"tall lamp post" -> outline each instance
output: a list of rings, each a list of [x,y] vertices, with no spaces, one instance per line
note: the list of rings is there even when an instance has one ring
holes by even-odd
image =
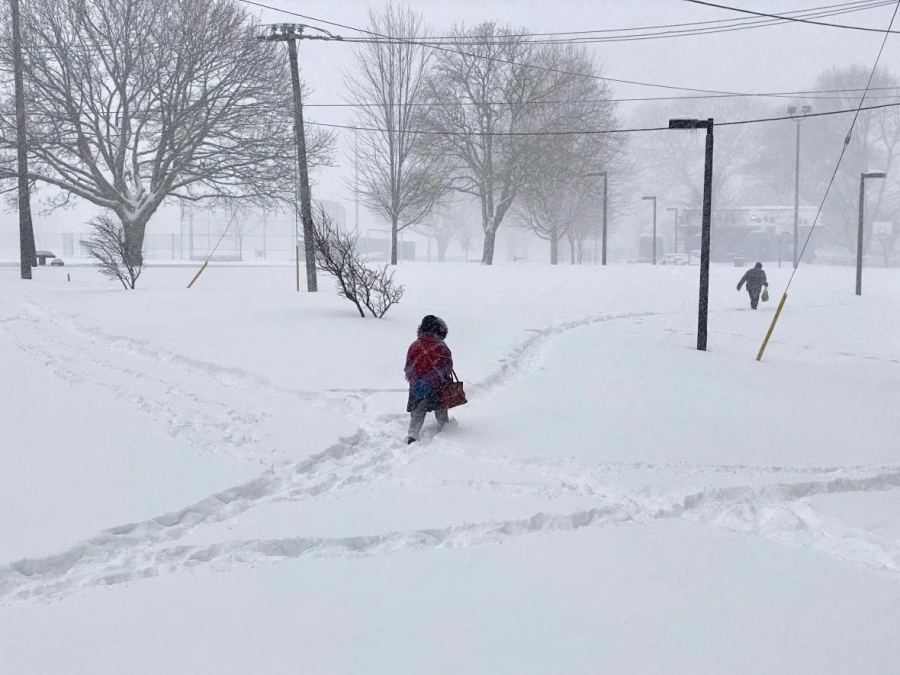
[[[794,229],[793,233],[794,237],[793,265],[796,270],[799,263],[799,205],[800,183],[800,151],[801,123],[802,117],[796,117],[796,141],[795,164],[794,209]],[[800,108],[801,113],[804,115],[810,114],[813,108],[809,105],[805,105]],[[795,116],[798,111],[797,106],[789,106],[786,113],[791,116]]]
[[[653,245],[652,264],[657,265],[657,196],[644,196],[641,200],[653,202],[653,227],[652,231]]]
[[[862,274],[864,241],[864,222],[865,200],[865,181],[868,179],[882,179],[886,177],[886,172],[865,172],[860,174],[859,209],[858,237],[857,246],[856,288],[856,295],[861,297],[862,291]]]
[[[603,177],[604,181],[603,196],[603,211],[602,234],[602,246],[601,255],[602,265],[607,265],[607,248],[608,226],[608,171],[601,171],[599,172],[590,172],[585,174],[590,177]]]
[[[673,253],[678,254],[677,247],[678,228],[679,222],[678,218],[679,214],[679,207],[670,207],[666,208],[667,212],[674,211],[674,228],[673,249]]]
[[[697,350],[706,351],[707,345],[709,278],[711,227],[712,193],[713,173],[714,131],[714,118],[708,118],[707,120],[693,119],[670,119],[668,129],[687,130],[706,129],[705,165],[702,230],[701,245],[701,267],[699,300]]]

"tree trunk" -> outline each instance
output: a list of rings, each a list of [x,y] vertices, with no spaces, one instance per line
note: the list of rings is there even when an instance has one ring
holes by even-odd
[[[575,266],[576,262],[575,241],[571,238],[569,239],[570,249],[570,264]]]
[[[550,242],[550,265],[558,265],[559,259],[559,241],[556,237],[551,237]]]
[[[391,236],[391,254],[390,265],[398,265],[398,224],[396,219],[392,221]]]
[[[134,221],[130,221],[125,218],[121,218],[126,244],[126,264],[133,267],[141,267],[143,264],[143,246],[146,226],[150,216],[146,216]]]
[[[437,238],[438,252],[438,262],[446,262],[446,252],[451,240],[439,237]]]
[[[484,246],[482,264],[487,265],[492,265],[493,263],[495,245],[496,233],[493,229],[485,232]]]

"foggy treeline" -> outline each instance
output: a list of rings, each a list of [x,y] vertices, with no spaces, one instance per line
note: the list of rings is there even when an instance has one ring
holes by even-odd
[[[339,134],[352,150],[346,163],[347,189],[392,229],[392,262],[397,262],[399,233],[407,229],[435,238],[441,260],[453,240],[469,247],[473,212],[483,235],[482,263],[491,264],[499,228],[519,228],[549,242],[553,264],[564,246],[572,263],[582,258],[586,240],[596,239],[601,220],[603,175],[608,182],[610,223],[639,208],[641,194],[654,194],[666,207],[699,208],[703,189],[703,136],[669,131],[624,132],[632,128],[665,127],[672,117],[715,118],[717,124],[786,116],[787,106],[811,106],[813,114],[855,109],[870,74],[865,66],[829,66],[798,95],[712,96],[690,95],[634,104],[619,101],[598,57],[587,46],[533,38],[524,28],[487,22],[435,28],[411,8],[395,3],[370,9],[366,36],[347,40],[354,56],[342,83],[353,112],[346,129],[307,125],[310,167],[335,164]],[[148,223],[163,203],[173,200],[287,208],[294,200],[295,145],[286,53],[281,46],[256,40],[264,29],[238,0],[30,0],[21,7],[31,180],[48,209],[82,199],[106,210],[120,225],[125,256],[139,261]],[[714,209],[718,223],[736,206],[793,204],[796,120],[716,126]],[[900,209],[900,178],[894,176],[900,129],[900,106],[862,112],[820,222],[836,247],[854,247],[859,173],[868,170],[887,171],[888,179],[871,188],[870,221],[893,221]],[[803,119],[801,204],[818,207],[832,174],[853,115],[834,115]],[[9,16],[0,17],[0,189],[11,192],[15,175],[15,134]],[[865,105],[900,102],[900,79],[886,67],[877,72]],[[894,248],[895,233],[881,237],[886,252]]]

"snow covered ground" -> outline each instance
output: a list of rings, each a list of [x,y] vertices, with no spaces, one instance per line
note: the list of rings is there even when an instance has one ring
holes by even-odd
[[[900,272],[867,270],[863,299],[853,296],[853,271],[839,268],[802,267],[764,363],[753,360],[790,271],[769,269],[774,300],[755,313],[734,289],[740,270],[717,266],[712,277],[709,353],[695,352],[697,268],[410,265],[400,267],[408,296],[382,321],[360,320],[324,279],[319,295],[292,292],[293,269],[212,267],[189,292],[187,268],[150,268],[138,292],[126,293],[87,268],[39,269],[34,283],[20,283],[13,268],[0,268],[0,514],[0,672],[20,675],[323,673],[650,673],[884,674],[900,672],[900,401]],[[424,313],[438,313],[450,324],[449,344],[473,402],[455,413],[457,425],[417,446],[405,447],[403,356]]]

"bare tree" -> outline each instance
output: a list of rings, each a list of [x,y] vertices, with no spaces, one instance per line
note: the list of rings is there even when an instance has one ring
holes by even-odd
[[[125,289],[134,289],[143,269],[143,257],[136,258],[129,253],[129,243],[122,223],[107,214],[103,214],[94,218],[90,222],[93,232],[89,238],[80,242],[87,255],[98,263],[101,274],[112,279],[118,279]]]
[[[236,0],[33,0],[24,7],[23,24],[33,179],[59,189],[51,192],[51,206],[59,206],[76,197],[111,210],[123,225],[129,259],[139,266],[146,225],[161,204],[170,196],[190,200],[242,198],[264,203],[293,194],[293,140],[285,58],[274,46],[255,41],[257,30],[246,11]],[[331,137],[313,132],[313,160],[327,154]],[[7,52],[0,47],[0,63],[9,61]],[[8,136],[8,130],[0,127],[0,136]]]
[[[467,225],[470,217],[470,210],[467,204],[458,200],[453,203],[444,205],[439,213],[433,213],[431,218],[414,228],[416,232],[425,236],[434,238],[438,248],[438,261],[443,263],[446,259],[446,252],[452,241],[468,229]]]
[[[388,266],[373,267],[364,263],[357,251],[358,235],[344,232],[335,226],[331,218],[321,208],[316,212],[314,233],[317,265],[319,270],[331,275],[335,279],[339,295],[346,298],[354,304],[362,318],[366,317],[365,309],[375,318],[382,318],[393,305],[399,303],[404,293],[404,287],[396,283],[394,277],[395,272]]]
[[[391,2],[379,11],[370,8],[368,30],[386,38],[368,42],[355,50],[355,70],[345,75],[345,84],[355,108],[357,126],[367,130],[359,132],[357,151],[352,157],[360,181],[352,186],[365,206],[391,224],[391,264],[398,264],[398,232],[423,222],[446,191],[446,184],[438,157],[422,152],[422,137],[416,132],[424,101],[424,83],[432,51],[412,40],[423,35],[422,17],[404,5]]]
[[[546,134],[575,131],[570,111],[564,104],[578,88],[578,82],[594,74],[567,70],[585,54],[555,45],[540,47],[528,39],[527,32],[485,23],[470,29],[458,27],[452,32],[451,49],[437,53],[429,84],[429,98],[432,104],[427,110],[425,129],[432,134],[429,146],[448,161],[455,189],[480,200],[484,240],[483,263],[492,265],[497,231],[521,194],[540,176]]]
[[[559,263],[559,243],[565,236],[570,240],[570,259],[573,264],[583,255],[583,243],[592,230],[588,212],[590,204],[596,193],[596,178],[588,175],[608,168],[622,149],[621,137],[589,132],[616,128],[615,108],[608,86],[598,78],[599,70],[590,55],[583,47],[567,46],[546,47],[543,61],[554,66],[546,77],[550,82],[548,88],[560,93],[559,99],[534,107],[532,113],[540,127],[551,131],[532,140],[539,152],[532,158],[534,171],[516,209],[520,225],[534,232],[537,236],[550,242],[552,265]]]
[[[515,134],[537,131],[530,104],[538,99],[550,97],[540,70],[532,68],[539,61],[539,50],[519,31],[488,22],[472,28],[456,27],[451,33],[450,50],[437,52],[429,84],[429,98],[432,103],[427,112],[426,129],[437,136],[430,136],[431,152],[446,159],[452,168],[455,189],[480,199],[484,235],[483,264],[492,264],[497,232],[520,192],[531,177],[532,138]]]

